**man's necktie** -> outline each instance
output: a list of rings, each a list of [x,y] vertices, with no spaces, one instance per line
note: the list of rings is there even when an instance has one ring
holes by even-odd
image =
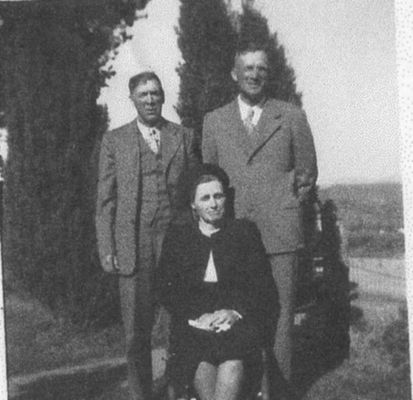
[[[255,125],[253,124],[254,110],[251,108],[249,108],[246,118],[244,120],[244,124],[248,134],[251,135],[255,132],[254,131]]]
[[[160,137],[159,133],[156,129],[152,128],[151,130],[150,128],[149,139],[148,144],[152,151],[156,154],[160,153],[159,152],[160,146]]]

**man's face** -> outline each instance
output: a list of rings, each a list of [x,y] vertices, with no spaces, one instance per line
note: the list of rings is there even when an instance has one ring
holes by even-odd
[[[237,82],[240,94],[243,100],[244,100],[249,104],[253,105],[259,102],[264,96],[265,92],[264,92],[268,77],[268,71],[269,69],[267,56],[265,52],[260,50],[261,51],[248,52],[237,55],[235,60],[235,64],[232,73],[232,77],[236,83]]]
[[[130,93],[130,97],[137,111],[139,121],[148,126],[153,126],[157,124],[161,118],[161,116],[163,101],[162,90],[160,84],[155,80],[148,80],[148,81],[141,83]]]

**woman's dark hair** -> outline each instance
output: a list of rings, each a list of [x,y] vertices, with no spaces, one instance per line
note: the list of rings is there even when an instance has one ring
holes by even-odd
[[[225,171],[217,165],[206,163],[197,166],[187,171],[184,171],[181,175],[178,184],[178,201],[180,210],[189,208],[194,199],[195,193],[197,188],[200,184],[218,180],[222,185],[224,193],[227,197],[229,186],[229,178]]]

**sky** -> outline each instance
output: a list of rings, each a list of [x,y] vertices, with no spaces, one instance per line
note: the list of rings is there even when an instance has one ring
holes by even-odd
[[[255,0],[255,6],[267,17],[271,31],[277,32],[279,41],[285,48],[288,61],[295,71],[298,89],[303,95],[303,105],[313,132],[318,157],[319,173],[318,183],[322,186],[338,183],[354,183],[384,181],[400,181],[399,132],[397,97],[394,8],[392,0]],[[133,39],[122,46],[113,64],[116,74],[109,82],[109,86],[103,90],[100,101],[108,105],[112,128],[127,122],[135,117],[135,112],[128,98],[127,83],[130,76],[143,70],[152,69],[161,77],[166,93],[166,102],[164,106],[164,117],[179,122],[174,109],[177,100],[179,80],[175,70],[182,57],[176,43],[175,28],[178,24],[179,0],[151,0],[146,9],[131,29]],[[236,9],[240,0],[232,0],[232,4]]]

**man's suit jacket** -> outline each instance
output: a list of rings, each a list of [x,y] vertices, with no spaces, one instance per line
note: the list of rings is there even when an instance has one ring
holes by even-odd
[[[110,254],[116,255],[121,274],[128,275],[135,271],[138,258],[137,252],[139,217],[140,212],[138,201],[140,197],[141,183],[140,150],[139,131],[135,120],[119,128],[104,134],[101,145],[99,164],[99,174],[96,216],[96,226],[99,255],[102,263],[105,257]],[[168,193],[172,209],[175,205],[177,179],[183,170],[189,168],[197,162],[193,150],[193,131],[168,121],[163,120],[161,130],[161,153]]]
[[[255,222],[260,230],[267,253],[272,254],[294,251],[302,244],[302,228],[300,207],[298,193],[308,190],[314,185],[317,175],[316,157],[312,135],[304,112],[293,105],[273,99],[267,99],[254,134],[248,136],[240,115],[238,99],[206,115],[204,120],[202,149],[203,161],[219,164],[228,174],[235,192],[234,209],[237,218],[247,218]]]

